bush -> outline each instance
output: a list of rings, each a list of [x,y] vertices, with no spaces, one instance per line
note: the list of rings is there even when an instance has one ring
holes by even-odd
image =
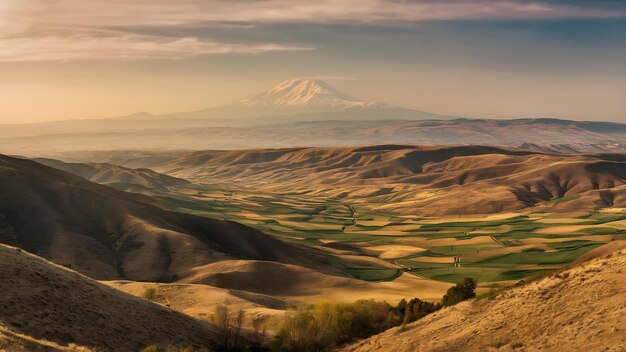
[[[156,293],[156,289],[154,288],[147,288],[144,292],[143,297],[146,299],[151,301],[154,300]]]

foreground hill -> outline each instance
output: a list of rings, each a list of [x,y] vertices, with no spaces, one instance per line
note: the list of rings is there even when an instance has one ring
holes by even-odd
[[[626,319],[626,252],[621,251],[608,258],[598,259],[583,265],[519,287],[513,288],[491,299],[467,302],[439,311],[405,327],[395,328],[345,348],[345,352],[386,351],[406,352],[419,351],[577,351],[622,351],[626,343],[625,325]]]
[[[584,155],[558,155],[480,146],[435,147],[424,146],[382,145],[357,148],[302,148],[196,152],[154,167],[156,171],[197,182],[227,182],[247,186],[263,187],[267,191],[319,194],[366,202],[382,211],[392,211],[404,214],[436,215],[479,214],[518,210],[538,206],[549,206],[551,211],[590,210],[599,207],[620,206],[626,204],[626,154]]]
[[[204,348],[212,346],[216,337],[210,325],[166,308],[118,291],[84,276],[13,247],[0,245],[0,308],[0,335],[11,341],[8,345],[24,346],[24,350],[72,350],[68,344],[85,347],[100,351],[136,351],[150,344],[169,346]]]
[[[96,279],[125,279],[145,281],[175,281],[190,275],[193,268],[225,259],[249,259],[275,261],[306,266],[329,271],[322,256],[314,250],[283,241],[236,223],[165,211],[147,203],[151,198],[123,192],[90,182],[80,177],[27,160],[0,156],[0,243],[14,245],[76,270]]]

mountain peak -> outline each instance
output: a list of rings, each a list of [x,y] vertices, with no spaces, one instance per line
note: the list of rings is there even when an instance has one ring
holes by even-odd
[[[282,82],[271,89],[250,99],[246,99],[239,102],[240,105],[249,106],[259,106],[279,108],[324,108],[341,109],[360,106],[365,106],[380,105],[377,103],[367,102],[356,99],[347,94],[342,92],[323,81],[310,79],[291,79]]]

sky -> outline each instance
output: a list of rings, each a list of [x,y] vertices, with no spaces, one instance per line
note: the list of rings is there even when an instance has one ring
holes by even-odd
[[[446,115],[491,118],[548,117],[626,122],[626,0],[507,0],[497,1],[471,0],[189,0],[1,0],[0,5],[0,123],[12,123],[119,116],[144,111],[154,114],[194,110],[222,105],[260,93],[289,78],[311,78],[323,80],[353,96]]]

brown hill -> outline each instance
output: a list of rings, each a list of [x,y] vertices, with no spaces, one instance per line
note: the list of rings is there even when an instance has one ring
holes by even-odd
[[[608,258],[598,259],[580,266],[522,286],[510,289],[492,299],[467,302],[442,310],[405,327],[395,328],[347,347],[343,351],[357,352],[366,351],[433,351],[610,351],[623,351],[626,344],[626,334],[624,330],[626,317],[626,252],[622,251]]]
[[[557,155],[479,146],[463,146],[451,147],[383,145],[357,148],[302,148],[196,152],[155,167],[156,171],[197,182],[229,182],[247,186],[261,187],[272,192],[302,192],[348,198],[357,202],[361,200],[369,205],[378,205],[378,209],[410,214],[432,215],[489,213],[518,210],[536,206],[549,206],[553,211],[626,205],[626,154],[596,155]]]
[[[81,346],[100,351],[134,351],[151,344],[158,344],[162,346],[190,346],[198,349],[210,347],[215,339],[212,326],[148,301],[118,291],[84,276],[13,247],[0,245],[0,308],[0,335],[4,335],[7,346],[13,345],[17,351],[21,346],[25,350],[74,350],[72,346]]]
[[[334,271],[325,264],[326,259],[316,251],[299,245],[283,241],[236,223],[165,211],[143,202],[151,198],[123,192],[87,181],[80,177],[27,160],[0,156],[0,242],[17,246],[53,261],[70,267],[95,279],[126,279],[144,281],[175,281],[186,277],[193,268],[225,259],[247,259],[275,261],[313,267],[320,270]]]
[[[145,168],[134,169],[106,163],[67,163],[57,160],[45,158],[37,158],[33,160],[39,163],[77,175],[96,183],[103,184],[121,190],[134,192],[138,193],[145,190],[150,191],[167,191],[169,187],[180,187],[188,185],[189,181],[161,174]]]

